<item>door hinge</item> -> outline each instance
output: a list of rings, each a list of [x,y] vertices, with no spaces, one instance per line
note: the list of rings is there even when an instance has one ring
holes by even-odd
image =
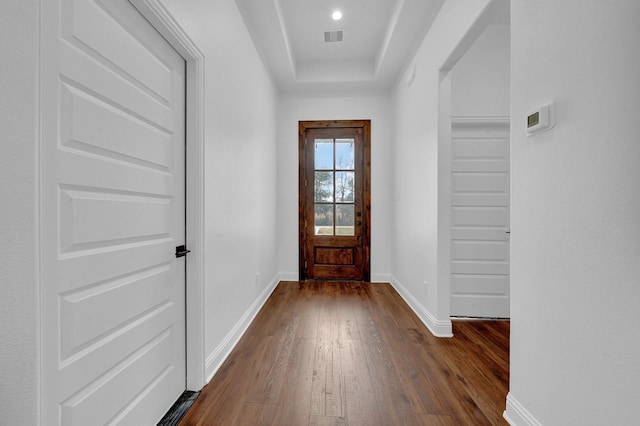
[[[176,246],[175,257],[178,258],[183,257],[187,255],[187,253],[191,253],[189,252],[191,251],[186,249],[186,245],[185,245]]]

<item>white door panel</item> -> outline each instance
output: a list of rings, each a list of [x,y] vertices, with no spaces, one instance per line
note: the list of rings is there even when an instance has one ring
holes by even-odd
[[[171,132],[164,131],[91,95],[67,85],[62,86],[62,109],[63,115],[61,122],[62,144],[71,148],[84,151],[104,157],[153,168],[163,171],[169,171],[172,152],[172,136]]]
[[[457,170],[453,173],[452,180],[452,189],[454,194],[467,193],[476,193],[489,194],[494,193],[503,194],[508,190],[509,182],[508,173],[504,172],[496,172],[492,170],[487,170],[483,172],[462,172]]]
[[[499,297],[509,293],[509,281],[507,276],[503,275],[482,275],[462,274],[453,276],[453,285],[459,294],[465,295],[463,294],[473,295],[476,291],[477,285],[482,285],[485,290],[486,294],[498,296]]]
[[[117,419],[122,411],[126,413],[135,407],[139,395],[156,391],[171,371],[172,339],[168,329],[145,343],[123,360],[115,365],[108,371],[80,392],[61,403],[62,425],[92,425],[118,423]],[[147,425],[154,422],[153,417],[147,417]]]
[[[185,389],[185,262],[174,257],[175,247],[184,243],[185,227],[184,112],[185,92],[184,61],[127,0],[51,0],[46,3],[46,16],[60,16],[61,20],[49,19],[43,90],[44,147],[43,182],[43,296],[45,372],[44,412],[46,424],[82,425],[95,424],[155,424]]]
[[[451,315],[474,317],[509,317],[509,214],[510,183],[509,158],[509,123],[479,122],[472,123],[454,122],[452,140],[451,244]]]
[[[134,81],[134,85],[141,89],[147,89],[164,100],[166,104],[170,103],[173,87],[172,67],[168,65],[145,46],[146,41],[155,38],[155,30],[148,25],[137,25],[143,21],[129,19],[123,20],[116,10],[111,10],[107,0],[100,2],[91,2],[75,0],[64,5],[67,25],[63,25],[64,38],[76,46],[85,46],[90,49],[82,49],[92,56],[99,58],[101,63],[112,69],[121,69],[123,73],[118,73],[120,77]]]
[[[508,279],[509,267],[508,263],[500,262],[490,262],[484,261],[482,262],[458,262],[456,263],[452,262],[451,272],[455,275],[469,275],[473,276],[484,275],[506,275]],[[475,292],[478,296],[482,296],[485,294],[480,284],[479,285]],[[477,316],[475,315],[466,315],[458,314],[458,316]],[[489,315],[492,317],[503,317],[496,315]],[[454,291],[453,296],[458,296]]]
[[[509,211],[507,206],[453,206],[452,226],[456,227],[475,228],[489,228],[494,227],[503,229],[508,220]]]
[[[79,190],[62,189],[60,193],[61,236],[62,252],[82,250],[88,248],[101,247],[128,242],[147,240],[153,238],[166,237],[172,220],[170,205],[170,199],[162,199],[146,196]]]
[[[508,236],[503,229],[490,229],[492,228],[484,229],[459,229],[452,230],[452,240],[457,241],[471,240],[472,241],[508,241]]]
[[[173,187],[173,174],[158,172],[149,167],[143,168],[129,162],[114,160],[106,156],[89,153],[82,150],[66,151],[61,150],[59,154],[60,174],[62,188],[108,188],[111,192],[126,191],[132,193],[143,193],[155,196],[159,199],[172,195]],[[112,173],[117,173],[117,176],[126,176],[127,179],[115,179]],[[65,182],[81,182],[81,185],[68,184]],[[84,172],[88,170],[92,170],[91,175]]]
[[[457,141],[452,147],[452,157],[454,160],[458,159],[467,160],[476,159],[485,160],[483,163],[493,160],[493,161],[504,162],[505,144],[503,140],[499,139],[491,139],[491,133],[477,127],[474,129],[456,129]]]
[[[505,242],[495,241],[453,241],[452,248],[453,253],[452,260],[454,262],[497,262],[504,261],[507,256],[507,245]]]
[[[140,348],[140,343],[156,330],[165,330],[170,328],[173,322],[173,311],[171,305],[164,304],[150,311],[146,314],[132,321],[126,326],[111,334],[108,340],[100,339],[84,347],[65,359],[60,368],[60,392],[63,400],[71,397],[79,388],[89,382],[94,382],[106,373],[114,366]]]
[[[102,248],[95,250],[89,255],[86,250],[83,256],[77,256],[73,254],[59,256],[57,272],[59,280],[58,288],[62,292],[68,292],[73,291],[85,285],[86,279],[86,269],[89,268],[92,272],[92,279],[98,282],[104,282],[132,274],[140,270],[147,270],[158,264],[158,259],[164,259],[159,263],[169,263],[173,261],[174,240],[169,238],[143,243],[134,243],[118,245],[109,250]]]
[[[465,160],[454,160],[452,163],[452,168],[458,172],[477,172],[481,173],[492,172],[508,172],[509,167],[509,163],[504,161],[496,160],[468,161],[471,159],[467,159]]]
[[[484,206],[503,207],[509,207],[509,195],[488,193],[472,194],[466,193],[464,194],[452,194],[451,201],[452,205],[457,208],[460,207]]]
[[[169,106],[149,95],[145,87],[137,85],[129,79],[119,74],[117,70],[110,70],[105,63],[89,56],[84,52],[65,41],[61,41],[59,48],[61,67],[60,71],[63,83],[79,90],[83,90],[86,97],[92,96],[114,106],[122,111],[145,121],[151,125],[167,131],[172,128],[172,112]]]

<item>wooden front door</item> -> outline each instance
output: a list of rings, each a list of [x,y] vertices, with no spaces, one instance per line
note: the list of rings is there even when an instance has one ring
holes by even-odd
[[[299,123],[299,227],[300,279],[370,280],[369,252],[370,230],[370,120],[351,120],[347,121],[303,121]]]

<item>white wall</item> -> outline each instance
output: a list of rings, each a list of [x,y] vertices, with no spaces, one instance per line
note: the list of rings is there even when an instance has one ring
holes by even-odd
[[[226,354],[230,338],[235,338],[248,319],[244,316],[261,296],[274,285],[277,277],[276,213],[277,205],[276,175],[277,167],[276,125],[277,93],[257,53],[234,0],[187,0],[178,2],[166,0],[165,4],[205,56],[205,117],[205,254],[205,343],[207,362],[207,374],[212,374]]]
[[[487,19],[502,2],[487,0],[471,2],[460,0],[448,0],[444,4],[406,73],[398,82],[393,94],[395,160],[393,174],[394,205],[393,209],[392,270],[394,283],[401,293],[436,334],[449,335],[451,327],[449,317],[449,256],[448,252],[449,214],[448,201],[439,199],[449,193],[449,143],[451,107],[449,101],[451,79],[442,72],[451,68],[487,25]],[[410,77],[415,71],[415,78],[410,86]]]
[[[371,202],[371,281],[390,281],[390,246],[393,230],[390,224],[391,189],[392,127],[390,100],[386,97],[346,97],[342,98],[324,97],[290,97],[281,99],[279,108],[278,125],[278,236],[279,270],[283,278],[297,280],[298,276],[298,142],[298,122],[304,120],[330,120],[371,119],[371,154],[372,170],[371,183],[372,187]]]
[[[540,1],[512,0],[512,206],[512,296],[510,397],[507,413],[518,425],[529,415],[543,425],[608,425],[637,424],[640,395],[640,205],[640,146],[637,127],[640,104],[640,57],[638,47],[640,36],[640,3],[635,0],[604,2],[600,0]],[[557,125],[553,130],[527,139],[523,129],[527,112],[552,99],[557,103]]]
[[[39,0],[15,0],[4,3],[0,19],[0,115],[0,140],[3,148],[0,157],[0,239],[3,249],[0,258],[0,287],[2,291],[0,304],[0,423],[9,425],[36,424],[39,400],[38,389],[39,340],[38,330],[37,253],[36,249],[37,231],[36,206],[37,176],[36,172],[38,125],[37,113],[39,10]]]
[[[508,117],[510,110],[509,102],[510,92],[510,29],[509,25],[489,25],[464,55],[455,65],[451,72],[452,84],[451,92],[452,100],[452,116],[465,116],[469,117],[486,116],[497,116]]]

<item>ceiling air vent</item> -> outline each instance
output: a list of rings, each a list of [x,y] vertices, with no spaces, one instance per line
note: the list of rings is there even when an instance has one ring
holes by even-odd
[[[342,42],[343,40],[343,31],[341,30],[337,30],[335,31],[325,31],[324,34],[324,41],[327,42]]]

